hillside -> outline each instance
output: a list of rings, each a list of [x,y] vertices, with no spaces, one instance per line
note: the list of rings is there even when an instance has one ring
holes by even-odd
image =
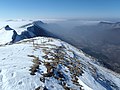
[[[120,79],[120,75],[117,74],[105,68],[100,65],[91,57],[85,54],[80,50],[79,50],[72,46],[62,41],[57,39],[41,37],[37,37],[37,38],[26,39],[15,43],[16,44],[8,45],[4,45],[0,46],[0,75],[0,90],[40,90],[71,90],[69,89],[76,90],[118,90],[120,89],[119,85]]]

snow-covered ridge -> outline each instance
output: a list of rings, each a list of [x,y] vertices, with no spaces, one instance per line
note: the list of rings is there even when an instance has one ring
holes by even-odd
[[[57,39],[42,37],[37,37],[35,38],[27,39],[14,43],[16,44],[9,45],[5,45],[0,47],[0,76],[0,90],[44,90],[42,89],[49,90],[64,90],[68,89],[77,90],[83,90],[81,89],[88,90],[119,90],[120,88],[119,84],[120,80],[120,75],[117,74],[101,66],[96,64],[96,63],[92,58],[88,57],[80,50],[79,50],[63,41]]]
[[[40,27],[41,24],[45,24],[41,21],[33,21],[35,22],[31,21],[27,22],[29,21],[18,21],[20,22],[16,21],[17,22],[13,21],[9,21],[7,22],[2,22],[0,25],[0,44],[1,44],[15,43],[16,42],[24,39],[36,37],[42,35],[40,34],[44,34],[44,30]]]

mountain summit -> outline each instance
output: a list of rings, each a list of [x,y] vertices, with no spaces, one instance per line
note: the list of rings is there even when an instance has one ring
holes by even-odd
[[[5,30],[14,30],[8,26],[10,25],[6,25],[5,28]]]

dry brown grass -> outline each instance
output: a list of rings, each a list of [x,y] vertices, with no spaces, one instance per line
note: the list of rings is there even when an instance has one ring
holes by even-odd
[[[35,74],[39,68],[39,66],[41,63],[45,65],[47,69],[47,73],[41,74],[43,75],[43,79],[40,78],[40,81],[45,82],[45,78],[49,77],[53,77],[57,79],[58,80],[63,83],[63,82],[65,79],[64,74],[63,76],[63,72],[62,72],[58,70],[57,71],[57,67],[60,63],[61,64],[67,67],[69,70],[70,71],[73,84],[75,84],[75,85],[80,87],[80,90],[81,90],[82,85],[81,87],[79,83],[78,84],[78,79],[75,77],[80,77],[78,76],[82,75],[83,71],[82,72],[81,64],[80,59],[79,61],[76,57],[72,57],[66,53],[66,50],[68,50],[64,47],[58,47],[53,45],[53,47],[49,48],[43,45],[40,45],[35,47],[40,48],[42,47],[42,50],[45,55],[43,56],[42,57],[46,60],[42,62],[41,62],[38,57],[37,57],[33,55],[28,55],[29,57],[33,57],[33,62],[34,64],[32,65],[30,71],[32,72],[29,74],[34,75],[35,75]],[[70,87],[66,86],[66,82],[65,85],[62,85],[65,90],[73,90]],[[39,87],[34,90],[38,90],[40,89]],[[47,60],[53,60],[49,62]],[[71,51],[69,51],[72,53],[75,53]],[[47,56],[49,55],[50,57]],[[69,71],[64,71],[67,72]]]
[[[34,65],[30,67],[32,68],[28,70],[32,72],[30,72],[31,75],[35,75],[35,74],[39,68],[39,64],[32,64]]]
[[[39,60],[39,57],[35,57],[32,62],[36,64],[41,64]]]
[[[35,74],[39,68],[40,63],[41,64],[39,60],[39,57],[37,57],[33,55],[28,55],[29,57],[33,57],[33,61],[31,62],[35,63],[30,67],[29,71],[31,71],[30,74],[31,75],[35,75]]]

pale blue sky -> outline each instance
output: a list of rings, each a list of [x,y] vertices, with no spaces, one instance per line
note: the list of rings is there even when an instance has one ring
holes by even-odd
[[[120,0],[0,0],[0,19],[7,19],[20,18],[27,19],[44,18],[81,18],[85,17],[84,18],[88,17],[93,18],[102,18],[106,17],[113,18],[120,18]]]

